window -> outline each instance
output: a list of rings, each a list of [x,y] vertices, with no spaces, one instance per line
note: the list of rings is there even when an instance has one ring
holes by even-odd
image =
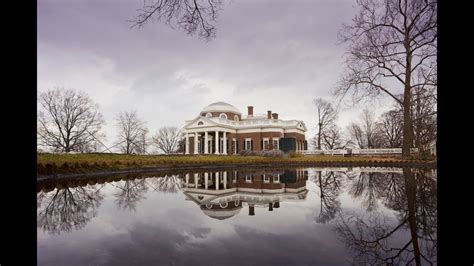
[[[238,115],[234,115],[234,119],[235,121],[239,121],[239,119]]]
[[[209,118],[213,117],[212,116],[212,114],[210,113],[206,113],[206,117]]]
[[[264,183],[269,183],[270,181],[270,177],[265,175],[266,174],[263,175]]]
[[[227,119],[227,115],[225,113],[221,113],[219,116],[220,119]]]
[[[237,143],[236,139],[234,139],[232,140],[233,154],[237,154]]]
[[[273,182],[275,183],[279,183],[280,181],[280,176],[278,173],[278,175],[273,177]]]
[[[264,150],[268,150],[269,148],[269,139],[267,138],[268,139],[263,139],[263,148]]]
[[[204,124],[201,120],[200,122],[199,120],[198,125],[203,125]]]
[[[245,150],[250,150],[248,151],[252,150],[252,140],[250,139],[246,139],[245,142]]]
[[[246,183],[251,183],[252,181],[252,176],[250,175],[246,175],[245,178]]]
[[[279,150],[279,139],[277,138],[273,138],[273,149],[275,150]]]

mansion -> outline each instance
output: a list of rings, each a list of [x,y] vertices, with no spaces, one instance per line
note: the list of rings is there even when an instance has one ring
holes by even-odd
[[[307,142],[305,139],[305,133],[307,129],[303,121],[299,120],[280,120],[278,114],[268,110],[266,115],[260,115],[254,114],[253,106],[248,106],[248,110],[247,115],[243,115],[236,107],[224,102],[217,102],[204,107],[198,116],[191,120],[186,121],[184,128],[184,132],[186,137],[185,154],[237,154],[243,150],[256,151],[267,150],[298,151],[307,149]]]

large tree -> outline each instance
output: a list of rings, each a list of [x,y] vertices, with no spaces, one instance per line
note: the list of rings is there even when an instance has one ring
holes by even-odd
[[[313,100],[317,110],[317,126],[318,128],[316,140],[317,148],[319,150],[321,150],[321,144],[323,136],[330,130],[334,123],[337,117],[337,111],[333,108],[331,103],[321,98],[316,98],[318,99]]]
[[[176,27],[180,28],[190,35],[194,35],[197,31],[199,37],[209,40],[214,37],[216,32],[215,23],[217,19],[217,16],[222,4],[222,0],[144,0],[142,8],[138,9],[138,12],[135,18],[131,20],[133,28],[134,26],[142,27],[150,21],[163,21],[171,27]]]
[[[119,134],[119,144],[121,149],[123,153],[127,154],[138,153],[145,153],[147,144],[146,135],[149,132],[145,126],[145,122],[141,120],[138,116],[136,111],[127,111],[119,113],[116,126],[117,126]]]
[[[169,154],[177,151],[179,147],[180,141],[183,139],[181,130],[180,130],[176,127],[163,127],[158,130],[158,131],[152,138],[154,143],[158,148],[158,149],[167,154]]]
[[[403,145],[402,150],[403,156],[408,156],[413,145],[413,131],[412,112],[413,90],[418,87],[437,86],[436,70],[437,40],[437,0],[357,0],[359,11],[350,25],[344,25],[340,35],[343,42],[350,44],[348,56],[346,61],[347,70],[335,92],[343,98],[349,91],[353,92],[353,100],[357,101],[367,96],[374,97],[383,94],[392,97],[394,101],[400,105],[403,111]]]
[[[99,133],[101,127],[104,123],[97,104],[85,93],[71,89],[67,89],[56,87],[55,88],[39,93],[39,98],[40,110],[38,116],[38,128],[37,133],[39,146],[44,146],[60,152],[83,151],[94,143],[98,141]]]

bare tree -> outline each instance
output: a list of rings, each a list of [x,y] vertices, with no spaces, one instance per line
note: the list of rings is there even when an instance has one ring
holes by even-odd
[[[410,156],[410,149],[413,145],[413,127],[411,109],[413,97],[412,93],[415,88],[422,86],[437,87],[436,68],[437,42],[437,0],[357,0],[360,12],[354,17],[352,25],[344,25],[340,35],[342,41],[350,44],[348,57],[346,61],[347,70],[335,92],[342,99],[349,91],[353,91],[353,100],[358,101],[364,97],[373,97],[383,94],[392,97],[401,107],[403,111],[403,156]],[[422,79],[416,81],[417,76]]]
[[[121,112],[118,116],[116,125],[119,130],[119,141],[122,152],[126,154],[139,153],[145,153],[147,144],[146,137],[148,131],[145,126],[145,122],[138,118],[136,111],[130,111],[128,112]]]
[[[37,194],[37,227],[48,233],[55,234],[59,234],[62,232],[70,232],[74,229],[78,230],[86,226],[91,219],[97,215],[97,210],[104,198],[104,194],[100,191],[104,185],[93,185],[95,186],[73,187],[68,187],[61,189],[56,189],[47,193],[41,192]]]
[[[354,122],[349,126],[349,130],[352,137],[357,141],[354,141],[358,144],[359,148],[378,148],[382,146],[382,140],[380,127],[375,118],[373,112],[369,111],[370,110],[364,109],[361,115],[361,119],[360,123]]]
[[[344,149],[348,146],[350,142],[349,140],[345,140],[343,136],[341,131],[337,125],[333,124],[328,128],[327,129],[322,136],[322,145],[323,145],[325,149],[331,150],[338,149]]]
[[[155,191],[167,193],[176,193],[182,190],[182,185],[183,181],[181,177],[178,175],[164,175],[166,176],[157,177],[153,177],[149,179],[147,179],[149,187],[150,187]]]
[[[37,133],[38,139],[38,145],[51,148],[55,151],[65,152],[78,151],[83,151],[85,146],[86,147],[97,141],[101,127],[104,123],[102,116],[98,111],[98,107],[86,93],[64,88],[56,87],[45,92],[39,93],[39,101],[41,108],[38,117],[38,129]]]
[[[197,32],[199,37],[209,40],[215,36],[216,29],[214,23],[216,22],[218,13],[222,4],[222,0],[145,0],[142,8],[137,10],[138,12],[137,16],[132,21],[132,27],[136,26],[140,27],[144,26],[147,22],[154,21],[163,21],[171,27],[177,26],[183,30],[189,35],[193,35]]]
[[[429,144],[437,139],[437,117],[436,104],[437,100],[436,95],[436,90],[433,88],[426,88],[421,86],[414,89],[414,97],[412,107],[413,122],[414,140],[415,147],[419,148],[421,152],[425,151],[429,148]]]
[[[340,175],[333,171],[324,171],[324,175],[322,171],[317,171],[313,181],[319,188],[320,204],[320,213],[316,218],[316,222],[323,224],[332,220],[340,209],[341,205],[339,197],[342,187],[341,179],[342,179]]]
[[[380,128],[384,142],[384,146],[391,148],[399,148],[402,144],[403,119],[403,113],[399,111],[395,110],[390,110],[382,115],[382,120],[380,123]]]
[[[155,145],[163,152],[167,154],[171,153],[176,152],[179,147],[180,142],[183,138],[182,137],[182,132],[176,127],[163,127],[159,129],[159,130],[152,138]]]
[[[352,142],[355,143],[357,147],[362,149],[367,148],[367,142],[365,138],[364,139],[364,134],[362,129],[360,125],[358,123],[354,122],[353,122],[348,126],[349,133],[353,139],[355,139],[356,140]]]
[[[119,190],[113,195],[117,197],[115,201],[119,208],[130,211],[136,211],[136,206],[141,200],[145,198],[144,194],[147,192],[148,188],[144,178],[140,179],[127,179],[123,181],[116,185],[113,185]]]
[[[335,121],[337,117],[337,113],[335,109],[333,108],[331,103],[321,98],[319,98],[314,100],[314,104],[316,105],[317,111],[317,120],[318,118],[317,124],[318,128],[317,139],[317,149],[320,150],[321,148],[322,137],[330,127]]]

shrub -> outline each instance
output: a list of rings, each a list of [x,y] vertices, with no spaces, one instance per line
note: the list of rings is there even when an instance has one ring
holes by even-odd
[[[288,157],[291,158],[304,157],[304,154],[299,153],[294,151],[290,151],[288,154]]]

